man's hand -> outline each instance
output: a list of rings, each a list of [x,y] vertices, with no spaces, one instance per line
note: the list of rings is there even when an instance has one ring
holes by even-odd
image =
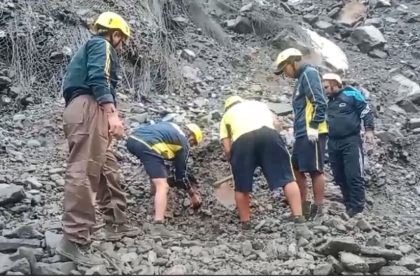
[[[225,154],[227,161],[230,161],[231,153],[231,145],[232,147],[231,139],[229,138],[226,138],[222,139],[222,144],[223,150]]]
[[[375,142],[374,141],[374,134],[372,130],[368,130],[366,131],[365,132],[364,138],[366,145],[366,152],[369,154],[373,151]]]
[[[124,135],[124,127],[122,122],[119,117],[117,112],[113,112],[115,113],[108,114],[109,132],[111,135],[117,139],[121,139]]]
[[[308,127],[307,130],[307,134],[309,141],[314,142],[318,141],[319,135],[318,129],[314,129],[310,127]]]
[[[200,196],[197,192],[193,191],[190,191],[189,194],[189,196],[191,200],[192,208],[195,210],[201,207],[202,203],[202,200]]]

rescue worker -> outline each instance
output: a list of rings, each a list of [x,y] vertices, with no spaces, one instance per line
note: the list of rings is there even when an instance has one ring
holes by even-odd
[[[257,167],[261,167],[265,177],[271,190],[275,190],[279,188],[283,188],[287,199],[296,228],[296,235],[309,238],[311,234],[305,224],[305,220],[302,214],[301,201],[299,188],[295,180],[289,154],[285,144],[280,135],[276,129],[279,123],[277,119],[267,106],[267,105],[261,102],[250,100],[245,100],[238,96],[232,96],[226,99],[224,106],[225,112],[222,118],[220,126],[220,137],[225,155],[231,165],[235,186],[235,199],[239,214],[240,221],[244,230],[251,229],[250,220],[251,216],[250,209],[250,194],[253,190],[253,182],[254,172]]]
[[[293,47],[280,52],[275,62],[275,74],[279,75],[284,73],[284,75],[297,80],[293,95],[294,131],[295,142],[293,147],[292,160],[295,176],[301,192],[303,213],[306,218],[313,218],[322,216],[322,207],[324,198],[325,178],[323,171],[328,130],[326,120],[326,108],[327,104],[323,89],[320,75],[317,69],[312,66],[302,62],[302,53]],[[314,198],[314,203],[311,207],[311,202],[307,201],[307,187],[306,172],[311,176]]]
[[[88,40],[78,51],[69,64],[63,82],[63,91],[66,105],[63,116],[64,126],[64,131],[69,147],[69,153],[66,170],[64,192],[64,214],[62,218],[64,236],[57,248],[57,253],[81,265],[90,266],[102,263],[100,259],[88,254],[84,249],[89,246],[96,221],[94,204],[96,200],[107,224],[103,229],[104,236],[110,240],[117,240],[125,236],[136,236],[140,231],[127,225],[126,209],[127,205],[125,192],[122,188],[119,179],[119,167],[111,146],[112,139],[120,139],[124,133],[124,128],[116,107],[116,88],[118,79],[119,65],[117,51],[122,49],[130,36],[130,27],[122,17],[112,12],[105,12],[100,15],[94,24],[97,34]]]
[[[155,213],[154,216],[154,224],[150,230],[151,234],[166,237],[177,237],[177,234],[171,232],[165,229],[164,224],[164,218],[167,205],[167,198],[169,187],[167,178],[168,174],[165,164],[165,160],[170,160],[174,162],[175,172],[175,185],[180,188],[185,190],[189,195],[194,208],[198,208],[201,204],[201,200],[199,196],[192,187],[187,171],[187,162],[191,146],[199,145],[203,138],[202,130],[195,124],[187,124],[184,130],[180,128],[177,124],[170,122],[161,122],[159,123],[137,128],[128,139],[126,145],[129,152],[139,158],[143,164],[146,172],[150,178],[155,191],[154,198]]]
[[[341,79],[339,75],[332,73],[328,73],[323,76],[324,87],[329,99],[327,108],[329,131],[328,149],[331,167],[335,182],[340,186],[342,193],[347,213],[350,217],[363,211],[365,203],[365,193],[363,175],[363,157],[361,131],[361,121],[363,120],[365,131],[364,135],[366,143],[373,145],[374,141],[374,117],[371,109],[361,92],[354,88],[349,86],[343,87]]]

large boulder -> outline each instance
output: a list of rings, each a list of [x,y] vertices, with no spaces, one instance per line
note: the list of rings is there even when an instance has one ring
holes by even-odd
[[[367,26],[362,26],[355,29],[351,35],[351,39],[358,47],[363,53],[367,53],[376,48],[382,49],[387,42],[382,33],[375,27],[371,25]]]
[[[396,74],[392,79],[396,82],[397,82],[399,86],[398,88],[398,92],[401,98],[405,100],[406,99],[407,99],[415,104],[420,105],[420,85],[413,81],[400,74]]]

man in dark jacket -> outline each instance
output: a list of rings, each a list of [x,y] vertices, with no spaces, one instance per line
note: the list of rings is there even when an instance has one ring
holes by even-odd
[[[150,230],[152,235],[156,235],[169,238],[176,238],[177,234],[166,230],[164,226],[164,216],[167,205],[167,196],[169,188],[168,178],[168,173],[165,164],[165,160],[173,161],[175,169],[175,185],[187,192],[191,200],[193,208],[198,208],[201,204],[201,199],[189,179],[187,172],[187,163],[189,155],[190,146],[198,145],[203,139],[202,130],[195,124],[187,124],[185,130],[181,129],[177,124],[170,122],[161,122],[156,124],[140,127],[135,130],[130,136],[127,141],[127,148],[129,152],[139,158],[144,166],[146,172],[150,178],[152,186],[155,190],[154,195],[154,203],[155,209],[154,224]]]
[[[327,112],[328,116],[329,134],[328,149],[331,166],[336,183],[340,186],[348,215],[351,217],[363,211],[365,203],[365,193],[363,177],[363,158],[361,132],[361,124],[362,120],[365,130],[365,140],[368,144],[372,145],[374,141],[374,119],[373,114],[362,93],[356,89],[349,86],[343,87],[340,76],[332,73],[328,73],[323,76],[323,81],[325,89],[329,99]]]
[[[297,182],[300,188],[303,206],[303,212],[306,218],[313,218],[322,216],[322,206],[324,197],[325,179],[323,171],[326,143],[328,130],[326,122],[326,98],[324,93],[320,75],[317,69],[307,64],[302,63],[302,54],[298,49],[290,48],[283,51],[279,54],[275,63],[276,71],[274,73],[279,75],[283,73],[290,78],[297,79],[296,85],[293,95],[294,131],[295,141],[292,156],[292,162]],[[313,191],[314,195],[314,203],[311,208],[311,204],[307,199],[307,183],[305,173],[309,173],[312,180]]]
[[[57,248],[57,253],[68,258],[81,265],[89,266],[102,263],[100,259],[87,255],[83,247],[90,244],[92,234],[96,223],[95,212],[95,200],[104,216],[107,225],[102,230],[102,237],[108,240],[117,240],[125,236],[134,236],[140,233],[138,229],[132,228],[127,225],[126,211],[126,194],[119,182],[119,166],[111,148],[112,138],[120,139],[124,133],[123,124],[119,117],[116,108],[116,87],[118,79],[119,63],[116,51],[122,48],[126,41],[130,36],[130,28],[123,18],[113,12],[105,12],[99,16],[95,24],[97,35],[88,40],[77,52],[68,66],[63,83],[63,89],[66,106],[63,117],[64,125],[64,131],[69,147],[69,155],[67,163],[64,191],[64,214],[62,219],[64,235]]]

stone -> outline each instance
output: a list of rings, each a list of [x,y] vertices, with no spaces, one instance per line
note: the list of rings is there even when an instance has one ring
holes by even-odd
[[[75,263],[71,262],[62,262],[49,264],[40,262],[36,263],[34,267],[34,271],[32,271],[33,275],[69,275],[71,271],[76,269]]]
[[[183,49],[181,55],[184,59],[186,59],[190,61],[192,61],[197,57],[195,53],[191,50],[187,49]]]
[[[396,104],[407,112],[410,113],[416,113],[420,112],[420,110],[412,101],[404,99],[401,99],[397,101]]]
[[[365,21],[365,25],[371,25],[376,27],[379,28],[382,26],[382,19],[380,18],[370,18]]]
[[[343,264],[345,268],[351,271],[356,272],[360,272],[364,273],[369,271],[369,267],[367,263],[364,260],[364,259],[354,254],[346,252],[340,252],[340,260]]]
[[[198,83],[202,81],[198,76],[199,76],[200,70],[196,68],[191,67],[191,66],[186,65],[182,67],[182,74],[185,79],[190,80],[194,82]]]
[[[12,184],[0,184],[0,206],[3,206],[12,203],[18,202],[25,198],[25,195],[23,187]]]
[[[339,252],[344,251],[357,254],[360,252],[361,248],[353,239],[349,238],[344,238],[340,239],[336,238],[333,238],[328,240],[325,244],[320,246],[317,250],[321,253],[325,255],[330,255],[337,256]]]
[[[418,263],[416,262],[416,258],[413,256],[406,256],[402,258],[398,263],[399,266],[403,266],[410,270],[411,271],[413,271],[419,268],[420,268],[420,263]]]
[[[252,253],[253,249],[252,250],[252,245],[251,241],[247,240],[246,241],[242,243],[241,250],[242,253],[245,257],[250,255]]]
[[[109,274],[107,270],[105,265],[97,265],[92,267],[87,270],[86,271],[84,275],[89,276],[94,276],[109,275]],[[72,272],[71,273],[72,275]]]
[[[187,269],[184,265],[180,264],[176,265],[175,265],[167,270],[166,274],[169,275],[186,275],[187,273]]]
[[[325,33],[332,34],[336,31],[336,26],[328,22],[320,20],[315,23],[315,27],[325,32]]]
[[[344,268],[342,264],[334,257],[330,255],[327,257],[327,261],[333,266],[335,273],[339,274],[344,271]]]
[[[45,242],[47,250],[48,250],[51,252],[55,252],[55,250],[58,245],[58,244],[62,238],[62,236],[61,234],[57,234],[49,231],[46,231],[45,234]]]
[[[372,58],[377,58],[384,59],[388,57],[388,54],[385,52],[379,49],[374,49],[368,52],[369,56],[374,57]]]
[[[378,273],[378,275],[383,276],[404,276],[413,275],[413,273],[405,267],[401,266],[397,266],[393,265],[394,266],[385,266],[380,269]]]
[[[384,7],[389,7],[393,6],[391,4],[391,0],[377,0],[376,3],[375,7],[377,8]]]
[[[9,77],[4,76],[0,76],[0,87],[4,87],[9,85],[13,82],[12,81]]]
[[[36,177],[30,177],[25,180],[25,183],[30,185],[32,187],[36,189],[38,189],[42,188],[42,184],[40,183]]]
[[[375,257],[362,257],[367,264],[368,264],[369,270],[370,273],[378,271],[379,269],[385,265],[386,265],[387,262],[385,258]]]
[[[154,263],[155,263],[157,259],[157,255],[156,252],[152,251],[149,251],[148,256],[148,261],[153,264]]]
[[[12,258],[12,255],[4,254],[0,253],[0,275],[2,275],[8,271],[12,268],[14,262]]]
[[[9,239],[1,236],[0,239],[0,250],[1,252],[14,251],[21,247],[27,247],[36,248],[41,246],[40,241],[36,239],[23,239],[11,238]]]
[[[409,120],[409,125],[410,129],[413,129],[420,128],[420,118],[414,118]]]
[[[303,16],[303,20],[308,23],[311,24],[313,24],[318,21],[319,17],[318,15],[308,14],[307,14]]]
[[[255,3],[252,2],[248,3],[249,4],[243,6],[240,10],[239,12],[243,13],[244,12],[251,11],[254,5],[254,4]]]
[[[375,48],[378,48],[382,49],[387,42],[382,33],[375,27],[371,25],[366,26],[362,26],[357,28],[353,31],[351,35],[351,39],[358,47],[363,53],[367,53]]]
[[[381,248],[379,247],[362,247],[360,251],[362,255],[374,257],[382,257],[388,260],[398,260],[402,258],[402,255],[400,251]]]
[[[267,105],[272,112],[279,116],[286,116],[292,113],[293,111],[293,109],[291,105],[283,103],[279,103],[267,102]]]
[[[367,232],[372,230],[372,226],[364,219],[362,218],[357,221],[356,226],[361,230]]]
[[[393,75],[392,80],[396,81],[399,85],[398,92],[401,97],[413,97],[418,98],[416,97],[420,95],[420,88],[419,84],[416,83],[411,80],[400,74],[398,74],[394,76]],[[416,104],[416,102],[410,98],[411,101]]]
[[[31,266],[29,262],[26,258],[21,258],[12,264],[12,266],[10,269],[11,271],[16,272],[20,272],[24,275],[31,275]]]
[[[131,114],[133,115],[129,118],[131,121],[138,122],[140,124],[142,124],[148,121],[148,113],[146,112],[139,114]]]
[[[17,252],[20,257],[28,259],[31,264],[36,262],[37,261],[41,260],[44,254],[42,248],[34,248],[24,247],[20,247]]]
[[[327,263],[325,264],[321,264],[315,267],[314,272],[313,270],[313,275],[319,276],[323,276],[330,275],[334,272],[334,269],[332,264]]]
[[[3,236],[9,238],[20,238],[27,239],[34,238],[41,239],[44,237],[43,236],[40,232],[35,229],[35,224],[30,224],[32,225],[24,225],[16,229],[12,230],[3,230]]]
[[[31,139],[27,141],[27,146],[31,148],[33,148],[40,147],[41,145],[40,141],[39,141],[35,139]]]
[[[235,32],[242,34],[252,33],[253,31],[252,25],[250,20],[246,17],[242,16],[239,16],[235,19],[226,21],[226,24],[227,28]]]
[[[124,263],[128,263],[133,262],[140,257],[135,252],[131,252],[126,254],[125,254],[121,257],[121,261]]]
[[[261,86],[256,84],[252,84],[250,87],[250,91],[254,92],[255,93],[262,93],[263,91],[262,87]]]
[[[347,25],[352,26],[354,25],[361,20],[366,16],[367,8],[364,4],[358,1],[350,1],[342,8],[341,13],[340,13],[338,18],[338,22]]]

